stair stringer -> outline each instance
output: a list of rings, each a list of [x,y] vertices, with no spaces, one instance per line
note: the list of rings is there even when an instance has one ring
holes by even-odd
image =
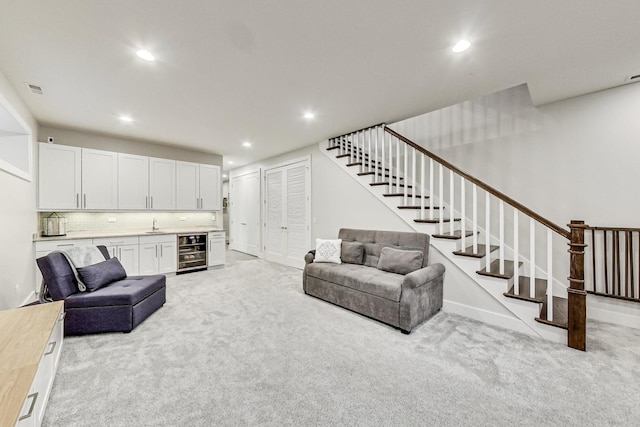
[[[566,330],[541,323],[534,319],[540,315],[540,304],[505,297],[503,293],[507,291],[512,284],[511,280],[482,276],[475,273],[484,266],[484,258],[471,259],[454,255],[453,251],[457,250],[455,241],[431,238],[431,245],[441,256],[445,260],[450,261],[445,264],[445,268],[453,267],[462,272],[513,315],[520,322],[496,322],[485,316],[482,310],[467,306],[462,309],[454,302],[444,301],[444,310],[527,334],[555,342],[566,344],[567,340]],[[439,224],[419,223],[413,222],[416,217],[415,211],[397,209],[398,201],[382,196],[389,189],[385,186],[370,186],[372,175],[358,176],[356,168],[347,166],[348,158],[336,158],[332,152],[326,150],[327,141],[319,142],[319,150],[329,158],[348,175],[359,183],[372,194],[384,205],[399,217],[411,228],[418,232],[422,232],[430,235],[437,234]]]

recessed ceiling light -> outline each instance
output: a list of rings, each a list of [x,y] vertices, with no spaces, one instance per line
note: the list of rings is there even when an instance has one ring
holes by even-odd
[[[252,145],[252,143],[247,141],[246,141],[242,143],[243,146],[248,148],[249,147],[253,146]]]
[[[460,53],[466,51],[471,45],[471,43],[467,40],[462,40],[458,41],[452,48],[452,52],[456,53]]]
[[[121,116],[118,118],[122,121],[127,122],[133,122],[133,119],[131,117],[127,116]]]
[[[308,112],[304,114],[304,118],[307,119],[312,119],[316,116],[313,113],[309,112]]]
[[[230,164],[234,164],[234,162],[229,160],[227,163]]]
[[[137,56],[146,61],[155,61],[155,56],[148,51],[143,49],[142,50],[138,50],[136,53]]]
[[[227,174],[223,174],[222,176],[223,178],[227,178],[229,176]]]

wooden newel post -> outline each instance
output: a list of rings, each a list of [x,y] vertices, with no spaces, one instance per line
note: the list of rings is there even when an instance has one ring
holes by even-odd
[[[586,226],[583,221],[575,221],[573,219],[569,225],[571,232],[569,245],[570,263],[570,272],[568,294],[568,346],[580,350],[586,350],[586,292],[584,288],[584,252],[586,246],[584,242],[584,230]]]

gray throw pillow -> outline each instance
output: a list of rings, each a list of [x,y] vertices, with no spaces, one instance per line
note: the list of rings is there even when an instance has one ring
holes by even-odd
[[[418,250],[405,250],[388,247],[384,247],[381,251],[378,263],[377,268],[381,270],[399,274],[407,274],[422,268],[423,256],[423,252]]]
[[[341,259],[343,263],[362,264],[363,260],[364,248],[363,244],[358,242],[354,242],[342,241],[341,254]]]
[[[81,280],[85,285],[87,291],[92,292],[113,282],[127,277],[126,271],[117,258],[109,258],[111,259],[99,263],[77,269]]]

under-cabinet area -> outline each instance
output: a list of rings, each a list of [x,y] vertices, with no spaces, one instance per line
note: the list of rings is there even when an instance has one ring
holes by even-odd
[[[35,259],[44,256],[54,251],[61,251],[70,247],[86,245],[104,245],[108,249],[110,256],[118,258],[129,276],[171,273],[224,265],[225,261],[225,230],[208,230],[194,233],[174,233],[168,234],[149,232],[137,235],[117,236],[98,236],[75,239],[67,237],[58,239],[44,238],[35,241]],[[42,278],[40,271],[34,263],[36,278],[35,289],[39,290]]]

